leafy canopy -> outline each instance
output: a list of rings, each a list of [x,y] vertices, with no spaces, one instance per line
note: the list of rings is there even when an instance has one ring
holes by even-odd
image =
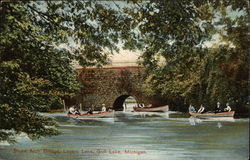
[[[118,22],[117,12],[101,3],[89,1],[70,1],[66,3],[63,1],[40,1],[34,2],[26,1],[24,2],[2,2],[0,10],[1,19],[0,28],[1,31],[0,40],[0,118],[1,140],[11,140],[12,136],[21,132],[27,133],[31,137],[38,137],[59,134],[54,128],[48,127],[55,125],[51,119],[43,117],[37,114],[37,111],[46,111],[54,107],[55,104],[60,104],[62,98],[73,96],[77,93],[80,86],[77,81],[77,76],[71,63],[77,61],[83,66],[101,65],[107,63],[107,51],[118,50],[114,44],[118,42],[117,36],[120,31],[123,24]],[[70,46],[68,48],[62,47],[62,44]]]

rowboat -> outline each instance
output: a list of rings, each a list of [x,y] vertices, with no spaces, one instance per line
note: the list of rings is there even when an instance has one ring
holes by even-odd
[[[101,112],[90,114],[79,114],[81,115],[73,114],[68,114],[68,116],[72,118],[83,119],[88,119],[103,118],[113,118],[114,116],[114,111],[112,110],[113,111]]]
[[[194,117],[201,118],[213,118],[232,117],[234,116],[235,111],[230,111],[232,112],[221,112],[217,113],[211,112],[201,113],[189,112],[190,115]]]
[[[133,107],[134,111],[137,112],[167,112],[169,110],[169,106],[167,105],[163,106],[157,107],[146,107],[142,108],[138,107]]]

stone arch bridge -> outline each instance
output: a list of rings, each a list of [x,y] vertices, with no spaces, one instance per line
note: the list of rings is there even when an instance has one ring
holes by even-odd
[[[143,88],[143,83],[145,79],[145,74],[144,76],[145,69],[140,66],[128,66],[124,67],[89,68],[85,68],[77,69],[78,75],[78,80],[81,82],[82,86],[79,94],[73,99],[75,104],[81,104],[83,109],[85,110],[91,106],[96,106],[95,109],[100,109],[101,104],[105,104],[108,107],[112,108],[116,110],[123,110],[123,104],[126,98],[130,96],[134,97],[138,103],[150,104],[157,105],[162,105],[162,100],[158,98],[154,97],[147,97],[144,92],[142,88]]]

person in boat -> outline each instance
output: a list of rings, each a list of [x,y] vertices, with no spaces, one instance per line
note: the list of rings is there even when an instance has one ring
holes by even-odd
[[[204,113],[205,109],[205,106],[204,108],[202,104],[197,112],[198,113]]]
[[[230,108],[229,103],[226,103],[226,108],[224,108],[224,111],[229,112],[231,111],[231,106]]]
[[[146,106],[142,103],[140,104],[139,105],[140,108],[144,108]]]
[[[79,108],[75,107],[75,114],[77,115],[81,115],[80,110],[79,112]]]
[[[87,110],[87,114],[93,114],[93,110],[92,107],[89,107],[88,112]]]
[[[102,104],[102,112],[106,112],[107,108],[106,110],[105,104]]]
[[[191,105],[193,104],[190,104],[189,108],[189,112],[196,112],[195,108]]]
[[[221,112],[221,107],[219,102],[217,102],[217,105],[215,109],[215,113],[217,113]]]
[[[69,109],[68,114],[76,114],[76,111],[74,106],[71,106]]]

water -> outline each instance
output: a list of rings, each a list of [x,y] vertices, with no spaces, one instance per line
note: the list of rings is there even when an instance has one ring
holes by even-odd
[[[177,114],[167,113],[149,113],[117,112],[115,118],[104,120],[100,119],[96,120],[76,120],[66,117],[64,113],[54,114],[46,114],[55,118],[59,125],[58,129],[63,133],[61,135],[32,141],[28,139],[25,135],[18,136],[18,143],[13,145],[7,145],[3,142],[0,146],[0,160],[57,160],[55,159],[66,160],[70,159],[79,160],[157,160],[178,160],[187,159],[196,160],[205,159],[245,160],[249,158],[249,119],[232,119],[208,121],[192,118],[172,118]]]

